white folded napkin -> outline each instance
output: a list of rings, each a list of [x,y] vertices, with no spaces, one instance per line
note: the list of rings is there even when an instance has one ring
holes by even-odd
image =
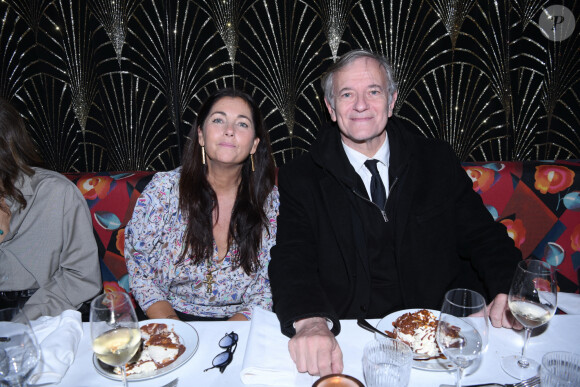
[[[311,386],[317,378],[306,373],[299,373],[288,351],[288,338],[281,333],[279,322],[275,314],[256,307],[253,312],[249,336],[240,377],[244,384],[262,384],[272,386]]]
[[[81,317],[81,313],[74,310],[65,310],[61,315],[53,317],[45,316],[31,322],[31,324],[42,352],[41,362],[29,379],[28,383],[34,385],[55,383],[59,383],[74,360],[78,346],[83,335],[83,331]]]
[[[570,293],[558,292],[557,299],[557,304],[558,308],[568,314],[580,314],[580,294]]]

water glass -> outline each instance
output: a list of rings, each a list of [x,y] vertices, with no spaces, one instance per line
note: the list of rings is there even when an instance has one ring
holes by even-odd
[[[580,386],[580,354],[571,353],[571,352],[556,351],[547,353],[543,357],[540,372],[542,387],[565,387]]]
[[[408,345],[400,341],[388,338],[384,338],[368,342],[364,347],[362,360],[364,377],[367,387],[391,387],[408,386],[412,364],[412,351]]]
[[[23,386],[39,362],[41,355],[40,349],[29,321],[20,308],[8,308],[6,309],[0,309],[0,385],[5,386]]]
[[[1,348],[0,349],[0,380],[2,380],[8,375],[10,371],[9,364],[8,356],[5,350]]]
[[[436,341],[443,354],[457,366],[456,387],[461,387],[464,370],[479,361],[487,346],[489,326],[486,302],[482,295],[469,289],[453,289],[446,292],[436,332]]]

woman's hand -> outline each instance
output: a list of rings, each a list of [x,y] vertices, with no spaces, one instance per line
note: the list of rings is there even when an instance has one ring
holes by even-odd
[[[146,313],[149,319],[172,319],[179,320],[179,318],[171,305],[168,301],[158,301],[153,304],[147,309]]]
[[[248,321],[248,319],[241,313],[236,313],[227,320],[230,321]]]

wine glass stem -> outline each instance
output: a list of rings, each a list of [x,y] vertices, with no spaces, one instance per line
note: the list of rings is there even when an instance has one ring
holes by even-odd
[[[463,367],[459,367],[457,368],[456,379],[456,387],[461,387],[462,379],[464,371],[464,369]]]
[[[124,365],[121,367],[122,371],[123,386],[126,387],[128,386],[126,372],[126,366]]]
[[[518,361],[518,366],[522,368],[527,368],[529,365],[529,363],[526,357],[525,358],[525,353],[528,341],[531,333],[531,329],[529,328],[525,328],[524,338],[524,342],[520,359]]]

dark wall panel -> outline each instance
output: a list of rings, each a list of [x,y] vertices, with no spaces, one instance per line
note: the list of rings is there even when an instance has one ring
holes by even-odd
[[[366,0],[204,0],[7,0],[0,2],[1,28],[0,94],[19,107],[48,167],[62,172],[114,170],[168,170],[180,165],[182,147],[202,100],[215,89],[225,86],[243,88],[258,100],[266,117],[277,165],[281,165],[306,151],[328,119],[320,85],[320,76],[339,55],[353,48],[367,48],[384,54],[392,63],[400,86],[394,114],[408,122],[409,128],[424,136],[448,140],[462,160],[523,160],[580,158],[580,36],[578,26],[579,1],[468,0],[392,1]],[[565,19],[557,18],[556,29],[545,28],[546,15],[564,15]]]

